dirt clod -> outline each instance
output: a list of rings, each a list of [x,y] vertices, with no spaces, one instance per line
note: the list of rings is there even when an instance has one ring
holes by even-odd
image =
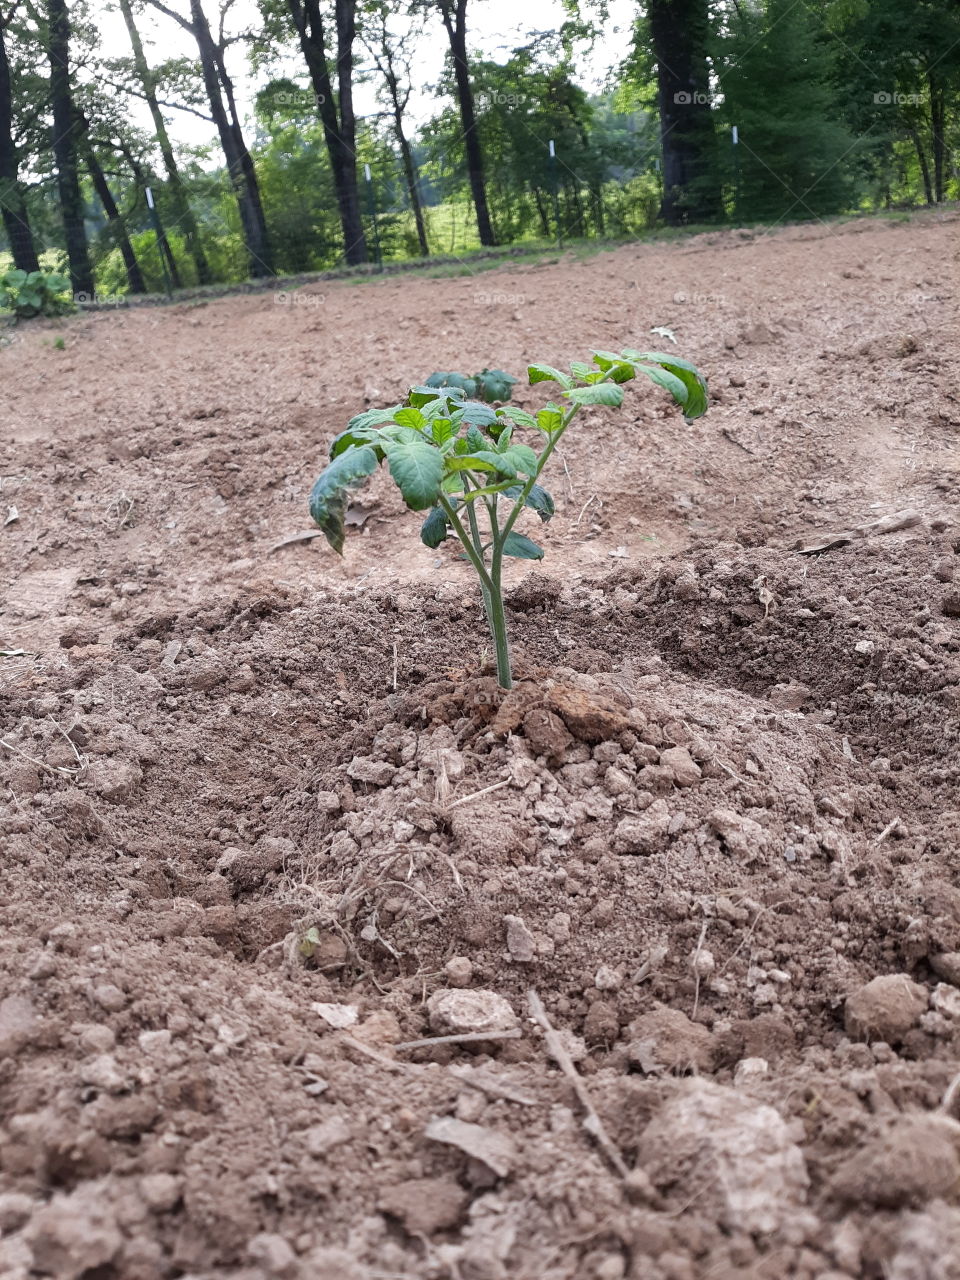
[[[917,1024],[928,1003],[928,992],[926,988],[910,980],[906,973],[877,976],[847,997],[844,1012],[844,1025],[849,1035],[897,1044]]]

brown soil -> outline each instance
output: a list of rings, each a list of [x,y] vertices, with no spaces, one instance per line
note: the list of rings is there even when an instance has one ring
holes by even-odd
[[[5,599],[0,619],[0,1276],[89,1280],[388,1280],[734,1280],[960,1277],[960,1128],[954,1079],[960,1047],[960,503],[956,217],[721,235],[461,279],[329,285],[315,306],[253,297],[21,327],[0,355],[10,427],[0,454]],[[329,440],[361,402],[389,403],[430,370],[583,358],[592,346],[662,346],[661,324],[712,378],[709,416],[686,427],[653,389],[631,387],[623,412],[586,414],[552,476],[558,504],[542,572],[516,567],[510,610],[519,683],[509,696],[495,688],[473,586],[460,562],[417,544],[414,523],[381,481],[364,494],[344,563],[317,541],[270,548],[306,527],[305,498]],[[909,507],[916,522],[807,557],[796,546]],[[468,1031],[474,1040],[408,1046]]]

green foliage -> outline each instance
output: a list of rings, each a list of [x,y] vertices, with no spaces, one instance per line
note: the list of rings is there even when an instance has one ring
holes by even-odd
[[[482,401],[489,403],[509,400],[517,379],[501,370],[485,370],[469,377],[455,372],[437,372],[429,376],[424,385],[428,388],[451,387],[462,391],[468,399],[478,398]]]
[[[502,591],[503,557],[542,560],[544,549],[513,528],[525,508],[547,523],[554,514],[554,500],[538,481],[554,449],[583,404],[618,408],[624,399],[623,383],[643,375],[668,391],[690,421],[707,411],[707,385],[694,366],[676,355],[627,349],[619,353],[595,351],[591,362],[573,362],[569,374],[542,362],[528,366],[529,384],[558,383],[564,403],[548,403],[535,415],[510,404],[490,405],[508,394],[517,380],[501,371],[487,371],[472,378],[450,373],[434,373],[425,385],[413,386],[404,405],[362,412],[331,442],[330,463],[315,482],[310,499],[310,513],[336,552],[343,554],[348,499],[384,461],[408,508],[428,512],[419,532],[424,545],[436,550],[449,535],[457,538],[478,576],[496,651],[498,678],[506,689],[512,682]],[[467,398],[479,391],[486,394],[489,402]],[[516,438],[518,430],[529,432],[529,441]]]
[[[28,273],[18,269],[10,269],[0,276],[0,309],[12,311],[18,320],[40,316],[58,316],[74,310],[74,305],[69,295],[71,284],[67,277],[55,272],[36,271]]]
[[[738,217],[745,220],[801,219],[836,213],[848,207],[852,195],[850,165],[857,143],[839,119],[836,82],[836,41],[825,36],[806,5],[787,0],[769,0],[765,7],[745,7],[734,16],[729,37],[721,46],[719,77],[724,96],[723,114],[730,125],[738,125],[740,141],[730,158],[739,168],[732,176]]]

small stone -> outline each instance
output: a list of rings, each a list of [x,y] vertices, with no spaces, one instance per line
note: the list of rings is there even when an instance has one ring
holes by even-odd
[[[715,957],[711,951],[704,948],[699,948],[691,952],[689,958],[690,966],[696,976],[702,979],[712,975],[716,967]]]
[[[947,983],[938,983],[930,994],[930,1005],[933,1010],[947,1018],[955,1020],[960,1019],[960,991],[954,986]]]
[[[748,858],[756,856],[766,848],[766,837],[762,827],[755,821],[728,809],[720,808],[711,812],[708,818],[708,824],[715,834],[719,836],[728,853]]]
[[[508,1134],[484,1126],[468,1123],[449,1116],[434,1118],[424,1130],[426,1137],[434,1141],[456,1147],[470,1157],[483,1163],[498,1177],[506,1177],[512,1169],[517,1153],[514,1141]]]
[[[468,957],[460,956],[450,957],[444,966],[444,975],[450,987],[460,989],[468,987],[473,977],[473,963]]]
[[[910,980],[906,973],[878,976],[848,996],[845,1004],[844,1023],[848,1035],[861,1039],[882,1040],[890,1044],[898,1043],[918,1023],[928,1004],[928,993],[926,988]]]
[[[631,1023],[629,1029],[630,1041],[628,1051],[629,1060],[648,1074],[666,1072],[682,1073],[689,1072],[706,1073],[713,1067],[713,1036],[707,1028],[690,1020],[682,1011],[665,1006],[660,1006]]]
[[[875,642],[867,639],[855,642],[854,651],[858,654],[867,656],[871,655],[875,652],[876,648]]]
[[[298,1268],[297,1256],[291,1246],[282,1236],[272,1233],[259,1233],[248,1242],[247,1255],[254,1264],[258,1266],[269,1276],[285,1277],[292,1276]]]
[[[129,1086],[129,1079],[119,1068],[115,1058],[109,1054],[103,1054],[81,1064],[77,1072],[82,1082],[102,1092],[117,1094],[124,1092]]]
[[[769,1064],[766,1059],[759,1057],[742,1058],[734,1068],[733,1082],[736,1087],[747,1087],[759,1081],[766,1079],[769,1073]]]
[[[664,799],[657,799],[641,815],[626,817],[617,826],[614,834],[613,845],[614,851],[619,854],[636,855],[648,855],[658,852],[664,845],[669,832],[671,817],[670,811]]]
[[[420,1178],[383,1188],[379,1197],[380,1211],[398,1219],[410,1234],[428,1236],[438,1231],[453,1229],[460,1224],[469,1202],[469,1196],[453,1179],[439,1178]]]
[[[960,590],[954,590],[945,594],[942,603],[942,611],[945,616],[960,618]]]
[[[518,963],[528,963],[534,960],[536,953],[535,939],[520,916],[506,915],[503,920],[506,927],[506,945],[511,958]]]
[[[79,1030],[79,1047],[86,1054],[103,1054],[108,1053],[115,1047],[116,1037],[111,1028],[102,1024],[87,1024]]]
[[[611,1044],[618,1039],[620,1031],[619,1014],[615,1003],[598,999],[591,1003],[584,1020],[583,1029],[584,1039],[591,1044]]]
[[[929,956],[930,965],[936,973],[946,981],[960,988],[960,952],[947,952]]]
[[[102,983],[95,986],[92,993],[92,997],[95,1003],[108,1012],[119,1012],[127,1005],[127,995],[117,986],[110,983]]]
[[[682,787],[688,787],[696,784],[702,777],[700,768],[694,761],[688,749],[684,746],[675,746],[660,752],[660,765],[669,769],[677,786]]]
[[[33,1251],[35,1268],[60,1280],[75,1280],[99,1268],[106,1268],[113,1262],[123,1245],[123,1238],[112,1214],[104,1202],[100,1188],[92,1185],[68,1194],[55,1194],[50,1202],[34,1213],[23,1234]]]
[[[161,1030],[145,1031],[138,1036],[138,1043],[142,1052],[151,1055],[160,1055],[168,1049],[172,1042],[172,1032],[166,1028]]]
[[[0,1233],[6,1233],[18,1230],[29,1218],[36,1206],[36,1202],[28,1195],[15,1192],[8,1192],[0,1195]]]
[[[311,1006],[313,1012],[317,1014],[331,1027],[338,1029],[346,1029],[356,1024],[359,1017],[359,1008],[354,1005],[335,1003],[314,1002]]]
[[[767,689],[765,696],[774,708],[779,711],[800,711],[804,704],[811,696],[811,689],[803,684],[790,682],[777,684]]]
[[[316,793],[316,801],[317,807],[321,812],[333,814],[339,812],[341,808],[341,802],[339,797],[336,792],[330,791],[321,791]]]
[[[27,1044],[37,1027],[38,1019],[34,1006],[26,997],[11,995],[0,1001],[0,1058],[14,1056]]]
[[[960,1139],[960,1124],[945,1116],[918,1115],[900,1118],[885,1132],[872,1139],[842,1163],[831,1181],[830,1188],[834,1197],[846,1203],[892,1209],[919,1205],[930,1199],[949,1195],[960,1179],[960,1161],[957,1154],[957,1144]]]
[[[594,984],[598,991],[616,991],[622,986],[622,976],[619,971],[608,965],[601,965],[594,976]]]
[[[334,1115],[320,1124],[308,1128],[304,1133],[304,1138],[309,1154],[315,1157],[321,1157],[334,1148],[352,1140],[352,1132],[347,1122],[342,1116]]]
[[[396,767],[388,762],[378,761],[363,757],[357,757],[346,768],[347,775],[357,781],[380,787],[387,787],[393,779],[397,771]]]
[[[637,1165],[645,1169],[653,1184],[677,1210],[696,1202],[699,1213],[718,1220],[728,1231],[768,1234],[782,1228],[803,1211],[809,1181],[802,1152],[793,1140],[790,1128],[773,1107],[753,1103],[740,1092],[696,1078],[668,1098],[644,1130],[638,1145]]]
[[[163,1213],[171,1211],[179,1201],[181,1194],[181,1184],[179,1179],[168,1173],[156,1173],[143,1176],[139,1183],[140,1194],[148,1208],[154,1213]]]
[[[586,1059],[588,1052],[585,1040],[571,1031],[567,1028],[560,1028],[556,1030],[556,1035],[562,1047],[571,1061],[577,1063]],[[548,1048],[547,1055],[553,1060],[557,1060]]]
[[[110,803],[119,803],[129,797],[142,781],[143,777],[142,769],[132,761],[100,757],[94,760],[89,766],[87,772],[87,779],[94,792]]]
[[[503,997],[492,991],[481,989],[468,990],[443,988],[434,992],[426,1002],[431,1029],[437,1034],[460,1034],[478,1032],[511,1030],[519,1026],[519,1020],[510,1003]]]

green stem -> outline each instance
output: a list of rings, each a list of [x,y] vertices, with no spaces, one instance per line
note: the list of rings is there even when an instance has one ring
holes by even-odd
[[[491,515],[494,560],[497,565],[497,575],[495,579],[488,571],[484,562],[481,538],[473,501],[467,504],[470,530],[476,545],[467,532],[452,505],[442,493],[439,502],[479,576],[484,609],[494,644],[498,682],[502,688],[509,690],[513,685],[507,630],[500,578],[500,562],[502,555],[496,558],[501,542],[494,515]]]

